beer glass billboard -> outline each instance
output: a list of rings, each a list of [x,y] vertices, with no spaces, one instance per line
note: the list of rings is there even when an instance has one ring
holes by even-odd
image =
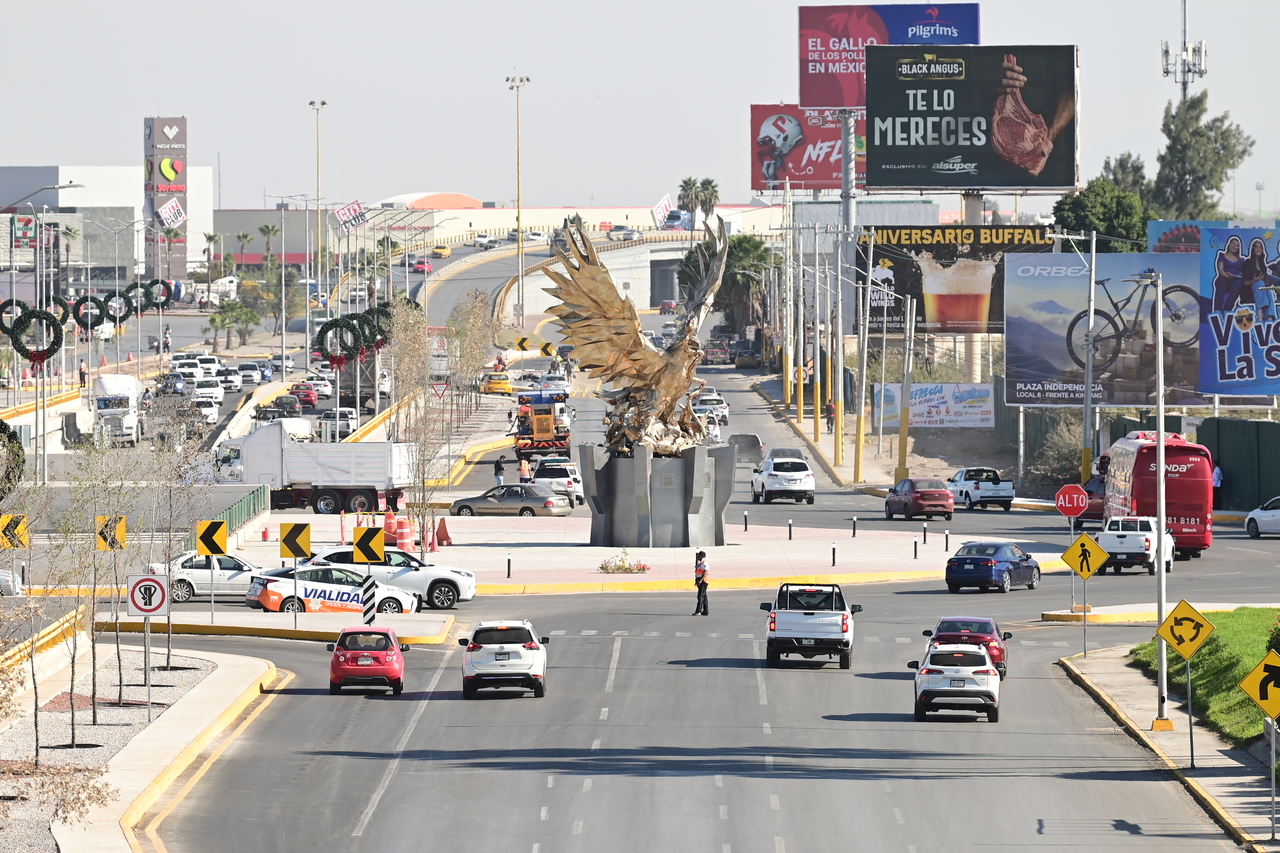
[[[867,90],[866,145],[867,157],[866,188],[871,189],[1074,189],[1078,185],[1077,72],[1075,46],[945,46],[875,45],[866,47]]]
[[[903,332],[902,296],[910,296],[915,300],[916,333],[939,334],[998,333],[1004,329],[1004,257],[1007,252],[1049,251],[1053,247],[1051,232],[1042,227],[959,227],[875,228],[871,278],[876,287],[872,292],[869,319],[872,331]],[[860,238],[862,252],[865,257],[874,235],[869,231]]]

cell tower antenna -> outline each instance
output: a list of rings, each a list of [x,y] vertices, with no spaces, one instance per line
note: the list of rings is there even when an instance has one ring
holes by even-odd
[[[1207,72],[1207,41],[1201,40],[1193,44],[1188,42],[1187,31],[1187,0],[1182,0],[1181,8],[1182,16],[1182,32],[1180,52],[1175,56],[1172,52],[1168,40],[1162,41],[1162,58],[1163,76],[1172,78],[1181,86],[1183,102],[1187,99],[1189,86],[1193,78],[1203,77]]]

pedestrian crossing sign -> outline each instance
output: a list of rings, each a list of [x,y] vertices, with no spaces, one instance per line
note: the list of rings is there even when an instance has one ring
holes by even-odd
[[[1097,544],[1088,534],[1082,533],[1067,549],[1062,555],[1062,560],[1083,579],[1087,580],[1095,573],[1102,569],[1110,555]]]

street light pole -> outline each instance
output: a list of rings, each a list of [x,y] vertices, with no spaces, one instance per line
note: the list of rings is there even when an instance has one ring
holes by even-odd
[[[522,76],[506,77],[510,89],[516,92],[516,122],[517,212],[517,289],[520,309],[519,314],[519,328],[523,331],[525,316],[524,271],[524,234],[522,224],[522,173],[521,140],[521,90],[530,81],[529,77]]]
[[[314,279],[316,283],[317,293],[319,292],[321,273],[328,273],[322,255],[323,236],[322,231],[321,176],[321,152],[320,113],[328,103],[323,100],[317,102],[313,100],[309,103],[315,114],[316,138],[316,197],[317,203],[316,216],[315,271]],[[304,361],[306,369],[310,370],[311,313],[310,284],[307,284],[304,302],[306,315],[306,341],[304,353]]]

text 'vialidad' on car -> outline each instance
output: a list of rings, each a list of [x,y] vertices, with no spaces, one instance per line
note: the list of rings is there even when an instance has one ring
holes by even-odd
[[[363,613],[363,576],[355,572],[336,568],[288,568],[258,574],[246,593],[246,599],[255,598],[262,610],[281,613],[314,612]],[[418,609],[419,602],[417,597],[405,590],[376,582],[374,595],[375,609],[381,613],[412,613]]]
[[[323,547],[315,555],[304,562],[307,567],[328,567],[350,571],[362,576],[371,575],[375,580],[417,595],[423,606],[433,609],[451,609],[457,602],[473,600],[477,592],[474,572],[448,566],[424,562],[416,555],[395,547],[385,547],[382,563],[356,563],[352,545]]]

